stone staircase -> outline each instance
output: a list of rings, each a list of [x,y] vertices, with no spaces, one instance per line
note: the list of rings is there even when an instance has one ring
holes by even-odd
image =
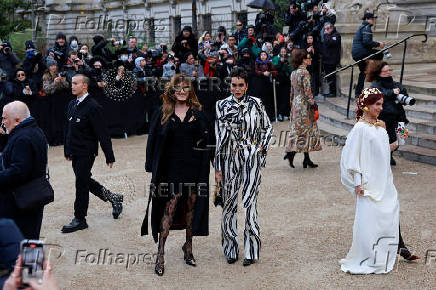
[[[416,104],[413,106],[404,106],[409,123],[406,127],[409,129],[410,135],[405,145],[401,146],[394,154],[410,160],[429,164],[436,165],[436,80],[433,82],[414,82],[404,80],[403,84],[407,89],[410,95],[416,99]],[[326,139],[335,140],[335,143],[344,144],[348,133],[353,127],[355,123],[355,118],[356,100],[352,98],[350,106],[350,119],[346,119],[347,105],[347,97],[343,96],[335,98],[326,98],[324,101],[318,102],[320,115],[318,125],[322,135],[330,137]],[[434,71],[436,71],[436,65],[434,65]],[[346,90],[344,86],[342,93]]]

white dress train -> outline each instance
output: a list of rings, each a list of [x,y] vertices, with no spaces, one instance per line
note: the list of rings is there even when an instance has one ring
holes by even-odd
[[[354,274],[380,274],[389,272],[394,268],[399,238],[399,204],[397,196],[397,191],[393,183],[393,178],[390,163],[390,149],[388,136],[386,130],[381,126],[376,127],[365,122],[357,122],[348,135],[341,157],[341,181],[354,196],[354,187],[361,184],[365,192],[363,197],[356,196],[356,209],[353,230],[353,239],[351,247],[346,257],[339,261],[342,271]]]

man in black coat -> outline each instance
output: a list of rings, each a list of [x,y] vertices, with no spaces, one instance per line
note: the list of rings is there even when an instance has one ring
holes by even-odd
[[[15,71],[16,66],[19,62],[19,60],[16,56],[12,50],[11,42],[7,41],[3,41],[0,45],[0,68],[4,70],[6,73],[8,77],[13,77],[13,75]]]
[[[87,228],[86,218],[89,201],[89,191],[102,200],[111,202],[113,209],[113,216],[116,220],[122,211],[122,206],[123,196],[111,192],[96,181],[91,178],[91,170],[98,152],[98,145],[99,141],[105,155],[107,164],[111,169],[115,160],[109,133],[103,117],[102,108],[88,93],[88,87],[90,82],[89,78],[79,73],[72,78],[72,93],[78,97],[69,103],[67,113],[67,123],[65,133],[64,153],[67,160],[72,161],[72,165],[76,178],[76,197],[74,205],[74,217],[70,224],[66,225],[62,228],[62,233],[69,233]]]
[[[289,34],[290,34],[295,31],[300,22],[306,20],[306,15],[301,12],[300,12],[299,8],[295,2],[292,2],[289,7],[289,10],[286,12],[285,17],[285,24],[290,27],[289,28]]]
[[[25,210],[20,210],[17,206],[12,191],[18,187],[23,185],[39,177],[45,176],[47,164],[47,151],[48,145],[43,131],[38,127],[34,118],[30,116],[30,112],[27,106],[23,103],[19,101],[8,103],[3,109],[2,122],[4,128],[0,130],[0,134],[7,133],[9,138],[7,144],[0,157],[0,218],[10,218],[15,222],[26,239],[39,239],[40,232],[43,215],[43,206]]]
[[[324,40],[323,45],[322,56],[323,68],[326,75],[336,70],[336,67],[340,64],[341,54],[341,36],[334,26],[330,23],[326,23],[324,31]],[[336,74],[335,74],[326,79],[329,84],[329,94],[325,97],[336,97]]]
[[[373,34],[371,28],[374,23],[376,17],[374,14],[367,12],[362,19],[363,21],[361,25],[356,32],[353,39],[352,54],[353,60],[357,61],[366,57],[376,52],[375,48],[383,49],[385,45],[383,42],[377,42],[373,41]],[[358,64],[360,72],[357,85],[355,91],[355,95],[357,99],[363,89],[366,73],[365,75],[366,68],[366,61],[363,61]],[[383,55],[384,54],[380,54],[380,57],[375,57],[378,59],[382,59]]]

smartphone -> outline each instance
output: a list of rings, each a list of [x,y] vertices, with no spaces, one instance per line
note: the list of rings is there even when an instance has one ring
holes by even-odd
[[[22,283],[28,285],[31,280],[36,280],[40,285],[42,282],[43,272],[44,250],[44,242],[39,240],[23,240],[20,245],[20,251],[22,259]]]

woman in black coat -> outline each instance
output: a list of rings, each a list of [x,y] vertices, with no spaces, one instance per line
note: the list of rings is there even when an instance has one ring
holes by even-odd
[[[393,81],[390,66],[385,62],[371,60],[368,66],[367,77],[367,81],[372,82],[371,86],[380,90],[383,94],[383,109],[378,118],[386,123],[386,128],[389,138],[389,143],[391,144],[397,140],[396,130],[398,126],[398,122],[403,122],[406,124],[409,122],[404,109],[403,104],[397,101],[397,97],[399,94],[408,95],[407,90],[398,82]],[[396,165],[395,161],[392,157],[392,151],[391,153],[391,165]]]
[[[161,277],[164,272],[164,245],[170,229],[186,229],[186,242],[182,248],[187,265],[196,266],[192,251],[192,235],[208,235],[208,188],[209,170],[208,131],[208,125],[200,104],[194,92],[192,83],[189,78],[183,75],[178,74],[173,76],[163,95],[163,105],[153,116],[147,144],[146,161],[146,171],[152,173],[149,202],[141,230],[141,235],[148,235],[148,213],[150,202],[152,200],[151,226],[154,240],[159,242],[155,271]]]
[[[33,116],[33,101],[35,96],[37,95],[38,91],[36,84],[32,81],[28,79],[24,69],[20,68],[17,68],[10,82],[6,83],[5,92],[6,103],[14,101],[20,101],[25,103],[28,107]]]

